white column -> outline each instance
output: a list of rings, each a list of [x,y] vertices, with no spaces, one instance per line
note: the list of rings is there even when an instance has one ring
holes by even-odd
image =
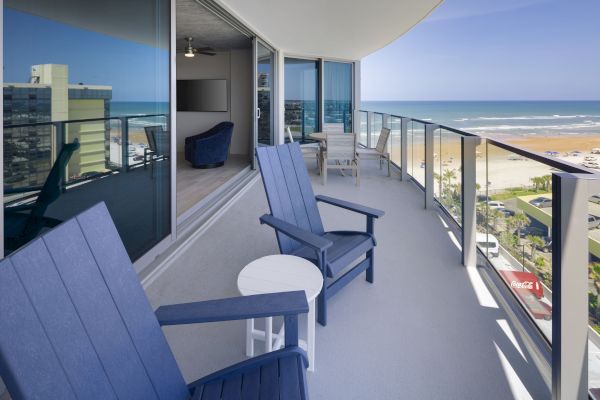
[[[591,174],[554,173],[552,181],[553,195],[552,210],[553,214],[552,295],[553,310],[552,325],[552,398],[556,400],[579,400],[587,399],[588,381],[588,258],[589,251],[588,238],[588,199],[591,194],[600,192],[600,186],[598,178]]]
[[[428,209],[433,206],[434,192],[434,174],[433,176],[434,168],[434,131],[440,127],[435,124],[426,124],[425,127],[425,208]]]
[[[369,111],[368,113],[367,111],[367,147],[369,148],[371,147],[371,143],[372,125],[373,113]]]
[[[461,151],[462,169],[461,167],[462,209],[462,261],[464,266],[472,267],[476,266],[477,255],[476,244],[476,148],[481,142],[481,138],[477,137],[463,137],[461,139]]]

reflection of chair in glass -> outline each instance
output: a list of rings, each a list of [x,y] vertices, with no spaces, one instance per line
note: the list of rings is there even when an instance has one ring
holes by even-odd
[[[323,132],[334,133],[344,133],[344,123],[324,123],[323,126]]]
[[[144,148],[144,167],[145,169],[149,161],[153,169],[154,167],[154,161],[160,160],[168,158],[169,154],[169,137],[163,130],[161,124],[156,126],[148,126],[144,128],[148,143],[148,147]]]
[[[73,143],[68,144],[64,144],[53,165],[44,184],[41,189],[36,200],[31,204],[27,204],[15,206],[7,206],[4,210],[5,215],[4,220],[5,249],[9,252],[14,250],[20,247],[38,235],[44,227],[52,227],[58,225],[61,221],[43,216],[48,206],[60,196],[65,175],[66,167],[72,155],[80,146],[76,138]],[[28,192],[32,188],[19,188],[15,189],[5,189],[4,194],[7,195]]]
[[[342,175],[344,169],[351,169],[353,176],[356,176],[356,185],[359,186],[360,180],[359,158],[357,157],[356,146],[356,135],[352,133],[327,133],[327,140],[326,138],[327,147],[320,152],[320,160],[322,180],[324,186],[327,182],[327,169],[337,169],[342,170]],[[331,160],[335,164],[329,164]]]
[[[308,145],[304,145],[300,146],[302,153],[303,156],[308,157],[314,157],[317,163],[317,167],[320,171],[319,162],[319,145],[317,144],[306,144]],[[290,129],[289,125],[286,129],[290,144],[294,142],[293,136]]]
[[[309,311],[304,291],[266,294],[163,306],[153,311],[105,205],[98,204],[44,235],[0,263],[0,352],[1,356],[0,372],[13,399],[167,399],[171,400],[214,399],[304,399],[308,398],[306,378],[307,357],[304,351],[298,347],[298,315]],[[186,385],[183,375],[160,327],[264,317],[281,315],[285,322],[285,348],[242,361]],[[199,364],[207,361],[199,354],[195,360]]]
[[[387,160],[388,177],[391,175],[390,166],[390,154],[387,150],[387,144],[390,133],[390,128],[382,128],[381,132],[378,139],[377,144],[375,148],[358,148],[357,151],[360,159],[370,158],[375,158],[379,160],[380,168],[381,170],[383,161]]]

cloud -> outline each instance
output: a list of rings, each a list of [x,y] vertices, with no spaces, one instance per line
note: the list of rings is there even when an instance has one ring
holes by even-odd
[[[543,3],[549,2],[551,0],[446,0],[424,21],[431,22],[460,19],[512,11]]]

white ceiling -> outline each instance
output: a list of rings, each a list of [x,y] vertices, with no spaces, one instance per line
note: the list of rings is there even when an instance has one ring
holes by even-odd
[[[419,22],[444,0],[215,0],[235,16],[276,47],[288,54],[320,56],[345,59],[360,59],[392,42]],[[104,0],[100,1],[68,0],[4,0],[5,6],[83,28],[146,44],[168,47],[168,22],[164,21],[157,30],[155,25],[146,23],[160,16],[168,16],[169,0],[151,1],[149,7],[139,7],[139,0]],[[210,38],[205,28],[219,26],[212,17],[202,12],[204,18],[190,14],[179,20],[185,30],[198,32],[186,32],[199,38],[193,45],[200,46],[204,35],[208,46],[225,47],[225,43],[218,43],[218,36]],[[232,42],[239,36],[228,27],[222,27],[220,34],[229,37],[229,46],[236,47]],[[191,0],[180,0],[180,5],[194,11],[202,8]],[[156,43],[157,36],[165,41]],[[202,29],[202,23],[207,23],[206,27]],[[187,34],[181,31],[178,36]]]
[[[346,59],[360,59],[385,46],[404,34],[436,8],[443,0],[251,0],[215,0],[235,16],[249,26],[276,47],[290,54],[307,55]]]

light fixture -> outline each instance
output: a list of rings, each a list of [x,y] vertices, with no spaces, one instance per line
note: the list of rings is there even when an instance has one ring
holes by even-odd
[[[185,57],[187,57],[191,58],[195,57],[194,49],[192,46],[193,37],[189,37],[186,39],[188,43],[187,44],[186,50],[184,54]]]

